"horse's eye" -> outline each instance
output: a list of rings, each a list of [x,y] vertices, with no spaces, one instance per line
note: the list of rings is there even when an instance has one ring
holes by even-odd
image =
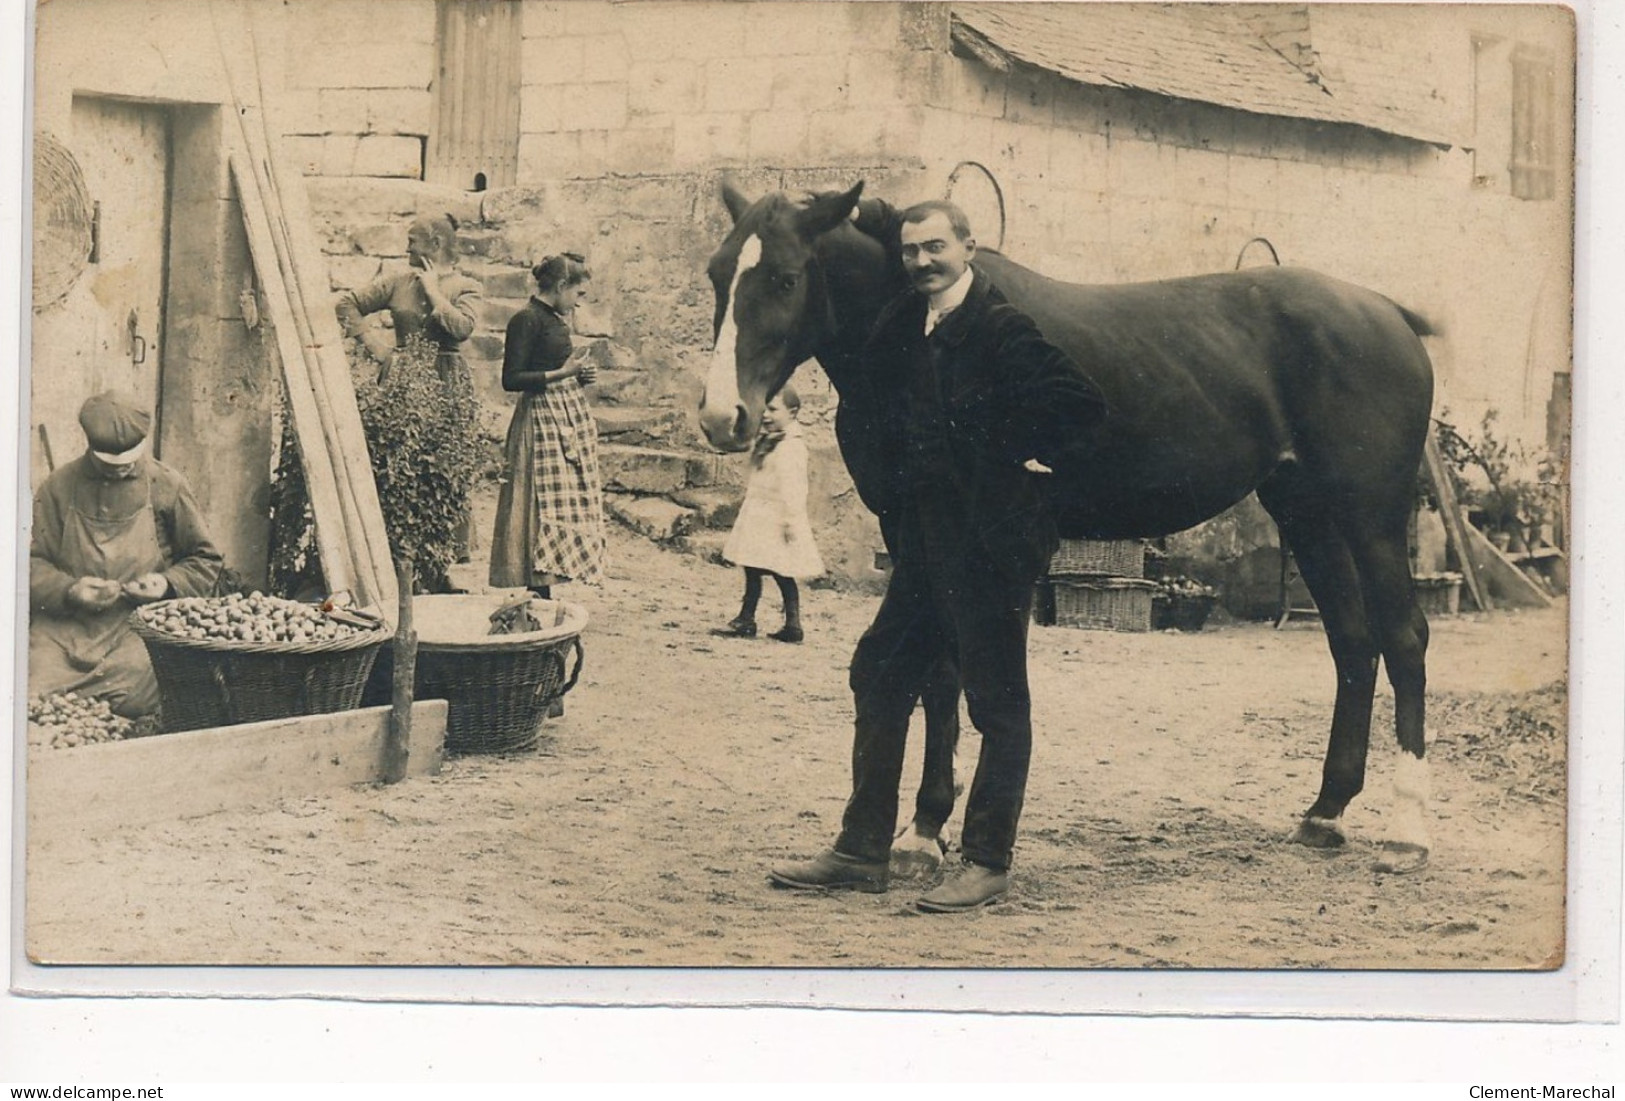
[[[800,272],[788,272],[780,274],[777,278],[776,282],[777,288],[784,292],[789,292],[794,290],[800,281]]]

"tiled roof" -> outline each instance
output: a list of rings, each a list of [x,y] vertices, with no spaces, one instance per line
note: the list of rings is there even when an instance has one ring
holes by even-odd
[[[1235,7],[1219,4],[1177,4],[960,2],[951,5],[955,39],[986,54],[986,48],[1083,84],[1128,88],[1267,115],[1346,123],[1443,145],[1454,144],[1446,124],[1400,102],[1384,102],[1381,89],[1338,87],[1316,71],[1300,68],[1263,40]]]

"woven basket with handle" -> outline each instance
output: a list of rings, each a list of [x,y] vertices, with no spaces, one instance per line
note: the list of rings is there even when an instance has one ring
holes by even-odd
[[[449,702],[444,751],[449,755],[525,752],[534,746],[549,707],[576,686],[585,656],[580,637],[588,618],[585,609],[563,601],[530,600],[529,612],[541,626],[538,630],[493,635],[491,615],[501,601],[492,595],[435,594],[415,597],[414,614],[418,638],[414,695],[420,699],[439,698]],[[386,699],[393,668],[393,646],[385,648],[372,675],[367,698],[381,702]]]

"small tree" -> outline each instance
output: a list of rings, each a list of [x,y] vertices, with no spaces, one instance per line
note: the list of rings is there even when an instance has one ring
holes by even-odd
[[[418,589],[442,579],[457,554],[456,537],[470,491],[483,465],[477,398],[463,373],[443,382],[436,367],[439,347],[417,336],[396,350],[386,366],[377,362],[358,339],[347,344],[355,391],[392,556],[410,563]],[[280,457],[273,476],[270,571],[273,590],[288,595],[325,591],[303,468],[291,422],[285,415]]]

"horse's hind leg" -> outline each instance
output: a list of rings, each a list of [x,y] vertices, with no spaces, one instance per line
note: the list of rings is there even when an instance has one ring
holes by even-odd
[[[892,849],[893,871],[898,874],[930,874],[939,866],[945,849],[944,827],[952,813],[957,795],[962,786],[956,783],[955,766],[960,730],[960,704],[961,688],[957,672],[950,661],[944,661],[932,674],[922,694],[925,723],[923,771],[912,822],[899,836]]]
[[[1318,608],[1336,670],[1337,685],[1332,724],[1319,794],[1301,821],[1293,839],[1317,847],[1335,847],[1345,842],[1340,816],[1363,787],[1380,650],[1370,622],[1356,561],[1331,514],[1321,503],[1299,493],[1289,478],[1279,477],[1259,488],[1259,497],[1276,520]]]
[[[1363,578],[1368,606],[1395,701],[1395,727],[1400,749],[1394,781],[1396,816],[1383,841],[1388,854],[1381,866],[1391,871],[1410,871],[1426,863],[1430,847],[1429,822],[1430,777],[1425,759],[1425,715],[1426,653],[1430,629],[1417,601],[1411,576],[1405,514],[1397,509],[1388,520],[1349,526],[1348,539]]]

